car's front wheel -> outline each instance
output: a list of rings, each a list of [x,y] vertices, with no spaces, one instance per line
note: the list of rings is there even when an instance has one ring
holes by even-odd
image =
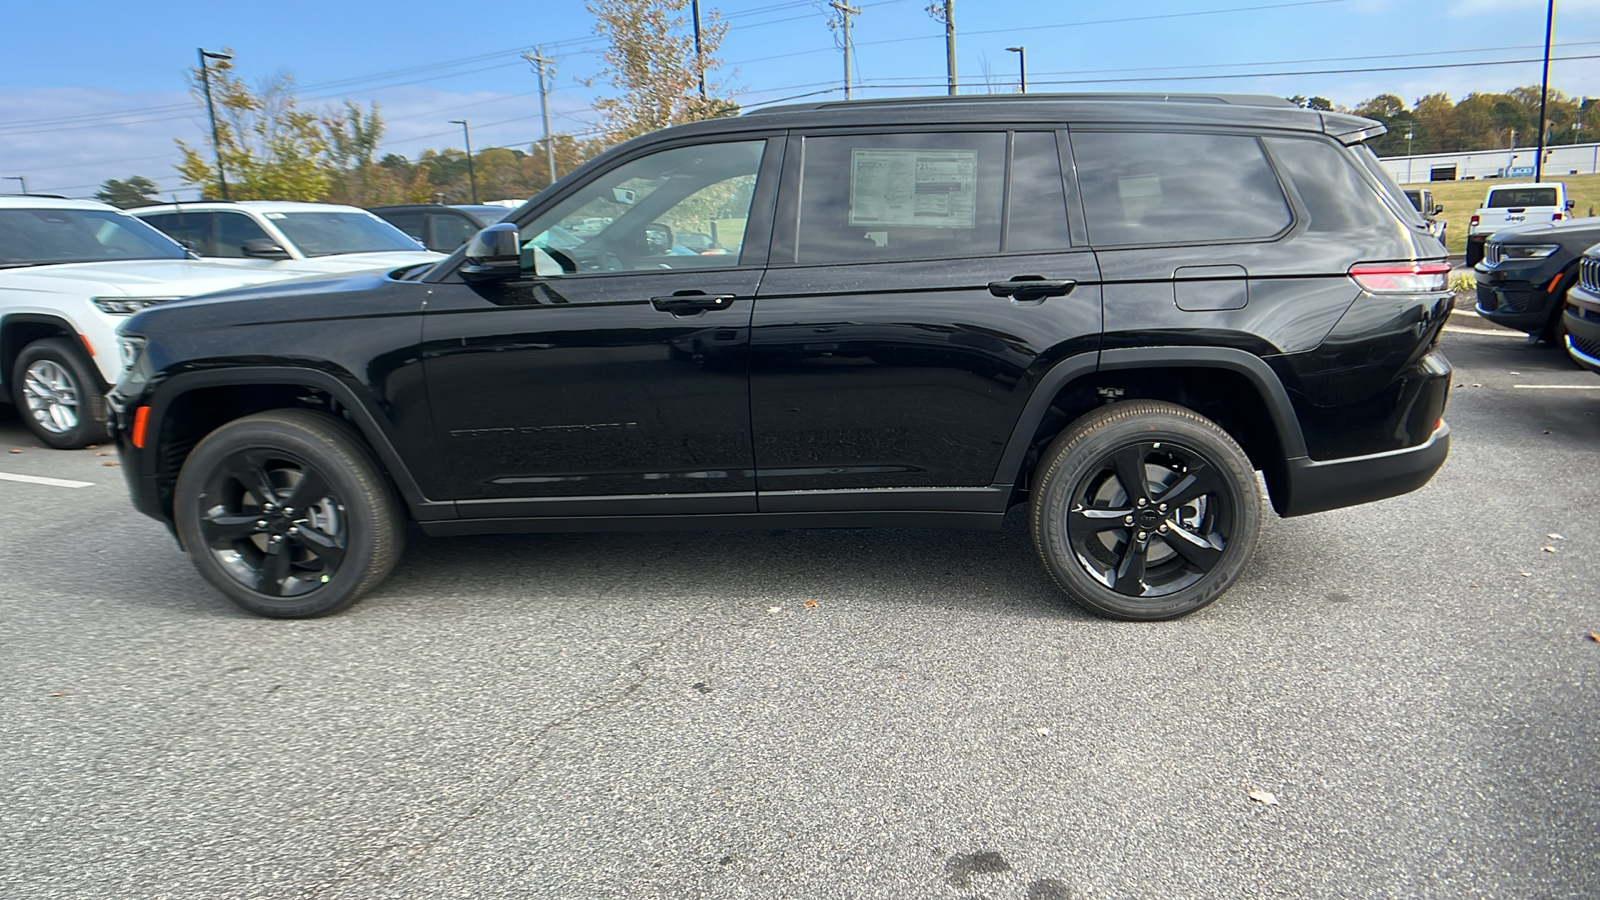
[[[42,443],[55,449],[77,449],[105,441],[108,437],[104,392],[98,373],[74,343],[65,338],[47,338],[31,342],[19,353],[12,370],[12,393],[25,424]]]
[[[1095,613],[1122,619],[1159,620],[1186,615],[1212,602],[1233,584],[1251,557],[1260,528],[1260,497],[1253,468],[1243,450],[1218,425],[1186,408],[1166,402],[1128,401],[1099,408],[1075,421],[1049,446],[1037,470],[1030,521],[1035,548],[1058,585],[1076,602]]]
[[[307,410],[280,410],[248,416],[223,425],[200,442],[184,463],[175,488],[174,515],[179,537],[202,575],[240,607],[265,617],[298,618],[326,615],[348,607],[384,579],[400,557],[405,521],[399,504],[372,455],[346,424],[330,416]]]

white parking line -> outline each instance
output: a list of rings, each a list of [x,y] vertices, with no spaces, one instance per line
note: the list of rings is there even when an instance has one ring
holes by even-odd
[[[1507,329],[1495,330],[1449,325],[1443,327],[1442,331],[1487,336],[1515,337],[1526,341],[1527,335],[1521,332]]]
[[[1600,383],[1587,385],[1567,385],[1563,384],[1551,385],[1521,384],[1516,384],[1512,386],[1517,389],[1571,390],[1600,390]]]
[[[67,488],[81,488],[93,486],[92,482],[79,481],[8,473],[0,472],[0,480],[60,487]]]

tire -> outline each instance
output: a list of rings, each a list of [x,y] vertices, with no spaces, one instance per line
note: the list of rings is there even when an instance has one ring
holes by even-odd
[[[1166,402],[1130,401],[1102,407],[1078,419],[1051,443],[1037,469],[1029,525],[1037,553],[1059,587],[1080,606],[1103,616],[1131,620],[1165,620],[1187,615],[1211,603],[1234,583],[1251,557],[1261,528],[1260,495],[1254,470],[1242,449],[1218,425],[1186,408]]]
[[[11,374],[12,396],[25,425],[44,445],[58,449],[77,449],[108,440],[105,388],[96,369],[73,341],[65,338],[46,338],[29,343],[16,358]]]
[[[215,430],[194,448],[178,476],[174,499],[174,518],[179,537],[201,575],[237,605],[253,613],[273,618],[305,618],[330,614],[347,608],[387,577],[402,553],[405,521],[401,506],[369,450],[346,424],[326,414],[304,410],[276,410],[235,420]]]

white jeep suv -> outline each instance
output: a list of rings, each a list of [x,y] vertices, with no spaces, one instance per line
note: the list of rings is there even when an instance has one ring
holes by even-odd
[[[0,399],[16,404],[27,427],[47,446],[64,449],[78,448],[106,439],[105,391],[123,372],[116,326],[143,307],[162,301],[299,276],[306,272],[263,270],[196,260],[179,244],[130,215],[103,203],[31,196],[0,196]]]
[[[279,201],[208,201],[145,207],[131,211],[133,215],[196,250],[203,258],[224,260],[233,264],[267,268],[290,268],[302,273],[336,274],[384,268],[392,269],[442,259],[444,254],[430,251],[392,224],[361,208],[332,204]]]

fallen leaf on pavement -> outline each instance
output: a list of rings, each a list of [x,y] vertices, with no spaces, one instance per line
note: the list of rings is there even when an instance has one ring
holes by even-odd
[[[115,461],[108,461],[102,464],[102,465],[106,467],[115,467],[119,466],[119,463]]]
[[[1532,572],[1530,572],[1525,571],[1520,573],[1522,577],[1531,577]]]
[[[1557,549],[1553,546],[1545,546],[1541,548],[1544,552],[1555,553]]]
[[[24,452],[21,449],[13,448],[9,450],[9,453],[14,454],[20,454]]]
[[[1520,375],[1521,373],[1516,371],[1512,371],[1507,374],[1511,375]]]
[[[1600,643],[1600,634],[1591,631],[1586,634],[1586,638],[1594,642]]]
[[[1280,805],[1276,796],[1270,792],[1258,789],[1252,789],[1247,792],[1247,796],[1252,800],[1267,806],[1271,806]]]
[[[782,608],[777,606],[772,606],[774,607],[769,607],[769,613],[774,614],[780,613]]]
[[[1547,534],[1548,538],[1556,540],[1565,540],[1564,536],[1558,533],[1551,533]]]
[[[813,600],[807,600],[803,602],[803,606],[810,608],[817,608],[819,605],[817,601]]]
[[[1047,737],[1050,733],[1050,728],[1041,726],[1036,729],[1037,733],[1042,737]]]

